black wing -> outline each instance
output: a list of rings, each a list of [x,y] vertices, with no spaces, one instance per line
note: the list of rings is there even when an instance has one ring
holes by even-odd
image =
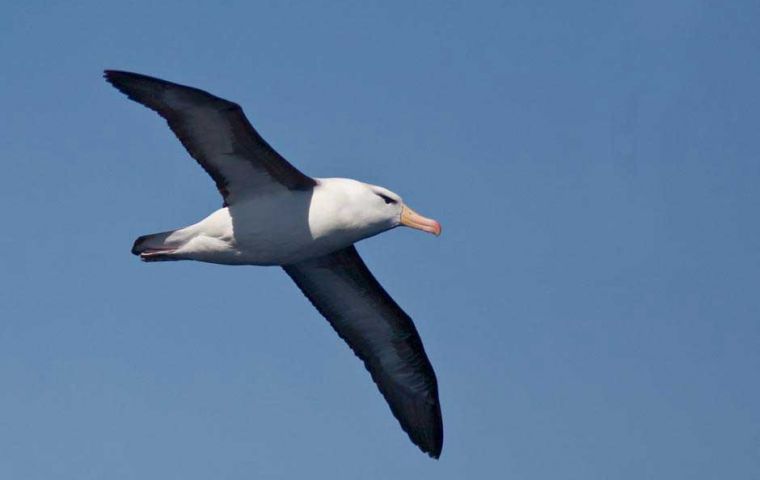
[[[442,450],[443,430],[436,376],[426,354],[420,337],[411,319],[388,294],[370,272],[354,247],[350,246],[336,252],[314,259],[283,267],[303,292],[364,363],[395,416],[412,441],[432,457],[438,458]]]
[[[239,105],[194,88],[135,73],[106,70],[105,79],[130,98],[152,109],[162,116],[190,154],[214,180],[227,205],[265,191],[279,188],[296,189],[309,189],[317,183],[310,177],[306,176],[280,156],[256,131],[248,121]]]

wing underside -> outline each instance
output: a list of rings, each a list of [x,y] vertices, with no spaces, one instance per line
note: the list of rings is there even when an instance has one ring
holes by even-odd
[[[104,76],[110,83],[133,100],[155,111],[161,115],[189,153],[213,179],[224,200],[225,205],[234,203],[238,200],[276,189],[309,189],[317,183],[313,179],[303,174],[280,155],[262,138],[249,122],[239,105],[198,89],[135,73],[107,70]]]
[[[443,431],[436,376],[426,354],[420,337],[410,317],[400,308],[369,271],[354,247],[351,246],[319,258],[283,267],[311,302],[364,363],[395,416],[412,441],[432,457],[438,458],[442,449]]]

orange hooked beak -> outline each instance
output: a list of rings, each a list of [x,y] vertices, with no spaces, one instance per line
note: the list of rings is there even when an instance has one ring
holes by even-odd
[[[441,233],[441,225],[435,220],[427,218],[417,213],[407,206],[403,204],[401,214],[400,223],[403,225],[430,233],[439,236]]]

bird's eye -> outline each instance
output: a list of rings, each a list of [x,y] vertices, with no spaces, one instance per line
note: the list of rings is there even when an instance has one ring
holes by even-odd
[[[387,204],[394,204],[397,202],[391,198],[386,196],[382,194],[378,194],[384,201]]]

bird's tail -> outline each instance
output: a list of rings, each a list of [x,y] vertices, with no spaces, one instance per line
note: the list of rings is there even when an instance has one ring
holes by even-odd
[[[131,253],[135,255],[139,255],[142,260],[147,262],[180,260],[176,250],[183,244],[171,236],[177,231],[168,231],[164,232],[140,236],[135,241],[132,248]]]

